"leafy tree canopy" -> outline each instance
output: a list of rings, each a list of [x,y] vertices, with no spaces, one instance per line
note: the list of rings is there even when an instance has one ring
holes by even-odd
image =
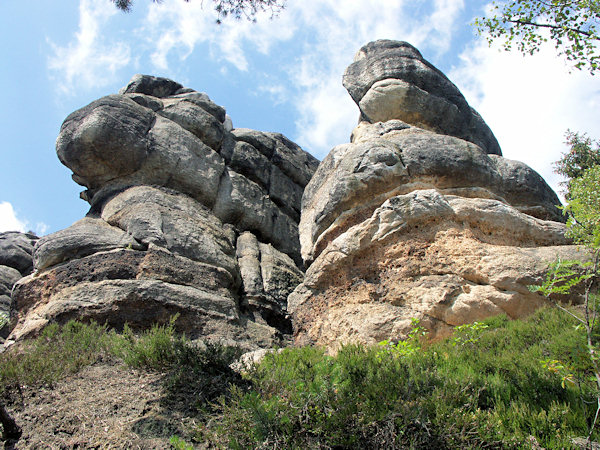
[[[568,236],[573,238],[576,242],[587,246],[592,249],[600,249],[600,166],[597,165],[584,171],[580,177],[571,180],[570,187],[570,194],[571,198],[566,209],[569,215],[568,228]]]
[[[600,0],[513,0],[506,2],[493,3],[492,16],[476,19],[474,23],[480,34],[486,34],[489,44],[496,40],[503,41],[504,50],[512,50],[513,44],[522,54],[532,54],[538,51],[543,43],[550,40],[561,54],[578,69],[588,69],[592,74],[600,68],[600,55],[598,48],[600,37],[598,26],[600,22]]]
[[[554,164],[555,172],[567,179],[563,184],[566,199],[571,201],[572,193],[571,183],[576,179],[583,176],[586,170],[600,165],[600,141],[593,140],[585,134],[576,133],[568,130],[566,134],[566,143],[570,148],[566,153],[562,154],[561,158]]]
[[[217,13],[217,23],[221,23],[222,20],[228,17],[232,17],[238,19],[245,18],[254,22],[256,14],[260,12],[269,11],[272,17],[278,14],[285,7],[285,0],[211,0]],[[130,12],[133,3],[133,0],[111,0],[121,11]],[[160,4],[161,0],[152,0],[152,1]],[[190,2],[188,0],[183,1]]]

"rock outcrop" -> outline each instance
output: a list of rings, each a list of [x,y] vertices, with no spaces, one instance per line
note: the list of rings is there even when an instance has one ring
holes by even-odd
[[[452,327],[504,312],[511,317],[522,317],[540,306],[544,300],[526,287],[542,279],[548,262],[557,257],[576,257],[578,250],[567,242],[557,196],[537,173],[523,163],[503,158],[497,142],[489,128],[450,81],[406,42],[378,41],[363,46],[344,75],[344,85],[361,110],[361,121],[354,131],[350,143],[336,146],[320,165],[304,192],[300,228],[302,255],[308,267],[304,281],[289,297],[288,310],[292,313],[296,343],[326,345],[333,349],[344,342],[358,341],[367,343],[402,338],[410,330],[412,318],[418,318],[434,338],[448,334]]]
[[[106,96],[69,115],[63,124],[57,142],[57,157],[73,171],[73,180],[87,188],[81,195],[91,206],[87,216],[66,229],[41,238],[33,251],[34,272],[14,286],[11,338],[18,339],[38,332],[46,323],[73,319],[94,320],[121,328],[126,322],[133,328],[144,328],[178,313],[177,328],[193,338],[217,339],[251,348],[274,345],[292,327],[286,314],[286,297],[303,279],[298,232],[302,193],[319,162],[281,134],[233,128],[225,110],[211,101],[209,97],[168,79],[138,75],[117,95]]]
[[[33,250],[38,237],[31,233],[22,233],[16,231],[12,232],[0,232],[0,313],[8,315],[10,310],[11,296],[12,289],[16,282],[23,277],[31,273],[33,269]]]
[[[359,107],[362,121],[373,123],[397,119],[424,129],[447,135],[454,136],[474,143],[489,154],[501,154],[499,144],[491,131],[477,112],[470,107],[458,89],[444,74],[423,58],[419,51],[411,45],[405,42],[386,40],[378,40],[363,46],[357,53],[352,64],[347,68],[343,78],[343,84]]]
[[[120,93],[102,98],[66,117],[57,140],[57,157],[73,171],[73,179],[87,189],[80,196],[91,204],[88,215],[68,228],[39,239],[32,252],[33,235],[0,236],[0,302],[6,303],[12,285],[11,315],[12,339],[33,335],[50,322],[64,322],[73,318],[141,329],[179,314],[176,326],[192,338],[214,339],[252,349],[280,344],[284,335],[293,332],[296,344],[320,344],[334,350],[343,343],[402,339],[411,328],[411,319],[418,318],[434,338],[447,335],[453,327],[503,312],[514,318],[525,316],[545,302],[527,288],[544,277],[549,260],[584,256],[564,238],[565,228],[555,193],[536,172],[524,164],[504,158],[493,133],[452,82],[406,42],[378,41],[364,45],[344,74],[343,83],[360,109],[360,119],[349,143],[336,146],[321,163],[280,134],[234,128],[224,109],[202,94],[165,78],[136,75]]]

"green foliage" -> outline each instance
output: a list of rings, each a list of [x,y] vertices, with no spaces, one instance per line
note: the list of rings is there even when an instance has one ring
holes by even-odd
[[[238,374],[229,367],[240,355],[239,349],[211,344],[195,345],[182,336],[178,336],[175,331],[175,323],[178,316],[174,315],[166,325],[156,325],[136,336],[126,325],[122,334],[112,333],[110,350],[112,354],[120,358],[129,366],[142,369],[164,372],[163,384],[166,391],[165,401],[168,407],[177,407],[192,415],[204,414],[212,410],[212,404],[217,398],[228,395],[230,385],[234,384],[242,386],[246,384]]]
[[[420,321],[414,317],[411,320],[412,327],[406,339],[401,340],[394,344],[392,341],[386,340],[379,342],[378,345],[383,348],[380,350],[379,357],[382,358],[384,354],[391,354],[396,357],[410,356],[421,350],[422,341],[428,332],[424,328],[419,325]]]
[[[592,267],[592,262],[582,262],[578,260],[563,260],[559,258],[553,262],[549,263],[548,270],[544,282],[540,285],[532,285],[528,287],[531,292],[537,292],[545,296],[549,297],[553,294],[562,294],[564,295],[572,293],[572,289],[576,286],[580,285],[583,281],[587,280],[595,276],[595,274],[586,270]]]
[[[569,130],[566,133],[566,144],[571,148],[566,153],[562,154],[560,159],[554,165],[555,172],[560,175],[566,178],[566,182],[562,183],[565,189],[566,198],[570,200],[570,181],[583,175],[584,171],[595,166],[600,165],[600,141],[595,141],[586,135],[573,132]]]
[[[584,171],[580,177],[571,180],[569,187],[570,191],[570,200],[565,210],[569,217],[568,224],[568,236],[573,238],[578,243],[587,246],[588,248],[596,250],[600,248],[600,166],[594,166]]]
[[[169,441],[174,450],[193,450],[193,445],[189,444],[179,437],[177,436],[172,436]]]
[[[4,390],[12,386],[47,384],[51,385],[66,375],[73,373],[105,357],[110,346],[110,340],[106,328],[95,323],[85,324],[72,321],[61,327],[55,323],[46,327],[38,338],[27,342],[15,351],[8,351],[0,354],[0,389]]]
[[[123,359],[126,364],[132,367],[159,370],[164,370],[172,366],[177,358],[177,350],[184,340],[184,337],[176,337],[174,328],[178,315],[172,317],[167,325],[162,325],[154,324],[150,329],[137,336],[131,330],[126,324],[121,335],[113,335],[112,353],[117,356]]]
[[[103,360],[114,359],[134,368],[159,371],[166,374],[163,380],[166,392],[165,401],[173,405],[185,405],[186,412],[196,414],[210,409],[212,404],[217,398],[228,394],[230,384],[246,385],[241,376],[228,367],[240,354],[239,349],[208,344],[202,347],[194,345],[182,336],[177,336],[174,327],[177,315],[165,325],[157,325],[136,336],[127,325],[121,334],[93,322],[89,324],[72,321],[63,326],[52,324],[46,327],[39,337],[24,342],[19,347],[0,354],[0,391],[24,385],[52,385],[67,375],[75,373],[87,366]]]
[[[558,51],[562,55],[578,69],[588,69],[592,74],[599,68],[600,56],[597,48],[600,37],[597,27],[600,21],[600,0],[512,0],[507,2],[493,2],[492,15],[476,19],[474,23],[479,33],[487,36],[489,44],[497,40],[503,41],[504,50],[512,50],[513,44],[521,54],[532,54],[538,51],[543,43],[550,40]]]
[[[0,312],[0,329],[7,325],[9,322],[9,318],[8,314]]]
[[[224,18],[231,17],[238,19],[244,18],[251,21],[255,21],[256,15],[260,12],[269,11],[272,17],[276,16],[285,6],[285,0],[212,0],[218,16],[217,23],[221,23]],[[111,0],[118,9],[127,12],[131,11],[132,0]],[[156,3],[161,3],[162,0],[151,0]],[[191,0],[183,0],[188,2]]]
[[[50,325],[43,333],[20,348],[0,355],[0,380],[3,385],[53,383],[61,377],[101,360],[117,357],[136,368],[163,371],[166,408],[182,408],[201,422],[195,440],[235,448],[445,448],[526,447],[532,438],[545,448],[570,448],[570,438],[584,434],[594,408],[595,391],[578,374],[591,375],[592,367],[585,338],[575,327],[576,320],[553,309],[546,309],[523,321],[512,321],[505,317],[498,317],[460,328],[450,340],[423,347],[419,344],[424,330],[415,322],[409,340],[418,352],[396,345],[367,347],[355,345],[344,346],[335,356],[326,355],[322,349],[310,347],[289,349],[267,355],[261,364],[250,370],[244,380],[228,366],[240,354],[236,350],[215,346],[197,346],[174,333],[174,320],[135,336],[128,328],[121,335],[100,325],[71,322],[64,326]],[[170,441],[173,448],[186,450],[191,444],[174,435]]]
[[[566,236],[571,238],[589,252],[589,260],[585,262],[559,259],[549,265],[546,278],[540,286],[530,286],[530,291],[539,292],[576,320],[576,328],[586,340],[586,350],[577,352],[570,363],[560,359],[543,359],[542,364],[547,370],[560,376],[562,385],[565,389],[568,383],[577,385],[581,392],[581,399],[585,402],[583,391],[594,393],[597,407],[590,417],[588,436],[588,444],[594,431],[600,412],[600,366],[597,361],[600,351],[598,325],[598,295],[595,291],[600,269],[600,164],[600,148],[592,149],[593,142],[585,136],[569,132],[566,141],[571,145],[571,149],[556,165],[556,171],[567,178],[566,189],[567,206],[562,211],[568,216]],[[579,297],[583,312],[573,313],[556,302],[556,294],[563,296],[568,295]]]
[[[498,317],[470,327],[465,327],[452,339],[407,353],[353,345],[342,347],[336,356],[328,356],[321,349],[309,347],[285,350],[268,355],[248,376],[252,389],[232,388],[230,399],[221,401],[219,417],[201,427],[201,436],[214,444],[236,448],[494,448],[529,446],[532,438],[545,448],[571,448],[570,437],[583,435],[588,429],[587,421],[594,406],[581,401],[580,396],[587,402],[594,400],[594,393],[584,386],[580,388],[567,383],[563,389],[561,377],[543,367],[539,362],[551,356],[570,365],[579,363],[573,355],[586,354],[586,343],[581,333],[573,328],[574,320],[554,309],[545,309],[525,321],[511,321],[504,317]]]
[[[475,344],[479,339],[482,331],[489,327],[485,324],[480,322],[475,322],[471,324],[465,324],[455,327],[453,337],[451,340],[452,346],[460,345],[462,346]]]

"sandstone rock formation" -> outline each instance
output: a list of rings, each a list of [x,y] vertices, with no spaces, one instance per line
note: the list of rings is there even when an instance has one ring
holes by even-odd
[[[211,338],[252,348],[272,345],[292,328],[286,314],[286,297],[303,278],[298,233],[302,193],[319,162],[280,134],[233,128],[225,110],[211,101],[208,96],[164,78],[136,75],[119,94],[106,96],[67,116],[57,140],[57,157],[73,171],[73,180],[87,188],[81,196],[92,205],[86,217],[64,230],[44,237],[37,243],[33,256],[35,272],[17,283],[13,296],[11,339],[33,334],[50,321],[63,322],[72,318],[100,321],[120,328],[126,322],[135,329],[166,321],[178,312],[177,327],[191,337]]]
[[[0,312],[7,315],[9,314],[11,298],[11,292],[14,285],[18,280],[32,272],[33,268],[33,249],[38,237],[31,233],[23,233],[15,231],[13,232],[4,232],[0,233]]]
[[[415,48],[404,42],[378,41],[363,46],[344,75],[344,85],[361,110],[361,121],[354,131],[350,143],[336,146],[322,162],[304,192],[300,228],[302,255],[308,266],[304,281],[288,298],[288,311],[292,313],[296,344],[317,343],[335,349],[340,343],[355,341],[370,343],[404,337],[411,327],[411,318],[418,318],[434,338],[448,334],[453,327],[503,312],[514,318],[526,315],[542,304],[544,299],[526,289],[528,285],[541,280],[549,260],[577,255],[577,249],[566,241],[557,196],[537,173],[522,163],[503,158],[494,135],[451,82],[442,73],[425,60]]]
[[[470,107],[458,89],[444,74],[423,58],[419,51],[408,43],[388,40],[380,40],[366,44],[358,51],[352,64],[347,68],[343,78],[343,84],[359,107],[362,119],[372,123],[398,119],[421,128],[456,137],[475,143],[488,154],[501,154],[500,148],[494,135],[478,113]]]

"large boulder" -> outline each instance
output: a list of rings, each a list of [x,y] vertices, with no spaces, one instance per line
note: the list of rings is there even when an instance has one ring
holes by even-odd
[[[545,302],[542,297],[529,291],[528,286],[544,279],[548,263],[556,258],[580,258],[584,255],[564,237],[565,229],[556,194],[535,171],[522,163],[503,158],[491,132],[476,113],[469,108],[457,88],[410,45],[402,42],[378,41],[364,46],[344,75],[344,85],[360,107],[362,120],[353,132],[350,143],[337,146],[326,156],[304,191],[300,227],[301,252],[308,268],[303,281],[288,298],[288,311],[292,314],[296,344],[322,344],[333,350],[345,342],[373,343],[386,339],[401,339],[411,330],[411,319],[418,318],[434,338],[449,334],[453,327],[504,312],[514,318],[527,315]],[[376,83],[383,81],[389,86],[404,86],[404,97],[389,92]]]
[[[0,265],[11,267],[19,271],[22,275],[26,275],[32,272],[33,268],[33,260],[32,256],[34,247],[38,237],[32,233],[25,233],[14,231],[0,232]]]
[[[33,269],[33,250],[38,237],[31,233],[25,233],[14,231],[0,233],[0,314],[8,316],[10,310],[11,298],[11,294],[13,287],[19,279],[31,273]],[[5,331],[0,331],[2,335]]]
[[[58,158],[73,171],[74,180],[87,188],[81,195],[91,205],[88,215],[68,228],[44,237],[32,252],[36,271],[16,284],[12,298],[12,340],[34,335],[48,323],[74,319],[103,321],[118,329],[127,323],[134,329],[143,329],[178,314],[176,328],[193,338],[211,339],[252,348],[283,343],[292,328],[287,312],[287,296],[303,279],[298,230],[303,191],[319,162],[280,134],[233,128],[224,108],[213,103],[208,96],[164,78],[136,75],[119,94],[104,97],[67,116],[57,140]]]
[[[397,119],[416,126],[443,134],[458,137],[474,143],[480,147],[487,153],[501,155],[499,144],[491,131],[477,112],[470,107],[458,89],[444,74],[423,58],[418,50],[406,42],[386,40],[378,40],[367,44],[358,51],[352,64],[347,68],[343,78],[343,84],[359,107],[362,119],[374,123]]]

